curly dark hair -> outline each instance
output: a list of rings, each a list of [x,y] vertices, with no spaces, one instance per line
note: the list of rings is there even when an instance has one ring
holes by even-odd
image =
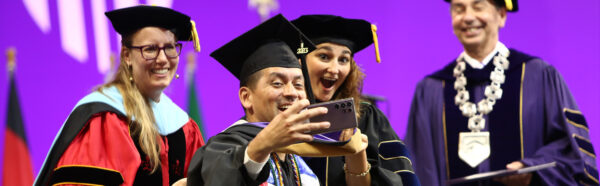
[[[355,60],[353,58],[351,61],[351,67],[350,71],[348,75],[342,84],[336,92],[332,100],[336,100],[341,99],[353,97],[354,98],[355,104],[355,112],[359,120],[360,118],[360,105],[362,101],[361,96],[363,86],[363,82],[365,75],[362,69],[357,65]]]

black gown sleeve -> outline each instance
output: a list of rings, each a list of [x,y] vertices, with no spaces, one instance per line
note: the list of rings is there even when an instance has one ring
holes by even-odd
[[[265,182],[268,178],[270,169],[268,165],[263,168],[256,179],[252,179],[248,174],[243,162],[246,148],[249,142],[255,135],[250,135],[239,132],[227,132],[227,131],[210,138],[207,144],[196,151],[190,163],[188,171],[187,185],[199,186],[204,185],[216,186],[223,185],[249,185],[247,186],[259,185]]]
[[[372,167],[370,172],[372,180],[372,185],[420,185],[418,179],[414,173],[409,152],[404,142],[399,139],[396,133],[390,124],[383,112],[374,106],[368,103],[361,103],[361,116],[359,126],[363,134],[367,135],[369,142],[367,149],[367,158]]]

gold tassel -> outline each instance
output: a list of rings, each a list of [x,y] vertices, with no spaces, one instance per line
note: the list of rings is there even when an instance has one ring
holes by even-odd
[[[11,76],[13,72],[14,72],[16,64],[16,49],[13,47],[11,47],[6,50],[7,62],[7,67],[10,75],[11,73]]]
[[[512,11],[513,9],[513,7],[512,0],[505,0],[506,7],[508,11]]]
[[[195,21],[191,20],[190,19],[192,29],[191,32],[191,36],[194,44],[194,48],[196,52],[200,52],[201,50],[201,48],[197,31]]]
[[[377,29],[376,25],[372,24],[371,23],[371,28],[372,32],[374,45],[375,49],[376,56],[376,60],[379,64],[381,61],[380,53],[379,49],[378,38],[376,31],[377,33]]]

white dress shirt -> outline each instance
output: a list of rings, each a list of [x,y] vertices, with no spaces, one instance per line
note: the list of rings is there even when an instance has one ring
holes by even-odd
[[[482,60],[484,61],[479,61],[476,59],[471,57],[464,51],[459,55],[459,59],[462,56],[465,62],[475,69],[483,69],[491,60],[496,54],[498,52],[499,52],[505,56],[508,56],[509,52],[508,48],[502,43],[499,40],[496,44],[495,48]]]

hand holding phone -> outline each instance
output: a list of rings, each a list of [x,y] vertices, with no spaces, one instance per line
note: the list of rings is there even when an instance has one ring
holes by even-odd
[[[357,122],[354,104],[354,98],[346,98],[327,102],[319,103],[307,106],[307,110],[308,109],[319,107],[325,107],[329,110],[326,114],[313,117],[309,119],[309,122],[318,122],[327,121],[330,123],[330,127],[323,130],[311,131],[307,133],[312,134],[316,134],[332,132],[336,131],[340,131],[344,129],[357,127]]]

